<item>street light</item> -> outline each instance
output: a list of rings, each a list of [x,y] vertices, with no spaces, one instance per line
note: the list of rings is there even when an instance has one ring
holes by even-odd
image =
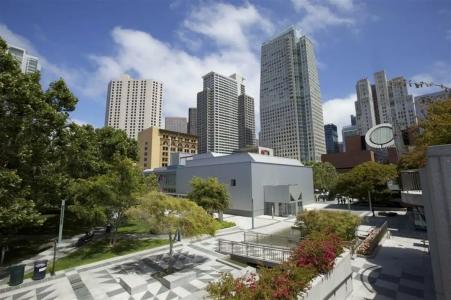
[[[60,215],[59,230],[58,240],[58,244],[61,244],[62,240],[63,226],[64,219],[65,203],[65,199],[62,200]]]

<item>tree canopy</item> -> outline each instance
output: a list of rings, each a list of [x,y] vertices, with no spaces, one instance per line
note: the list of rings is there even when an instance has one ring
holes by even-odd
[[[401,158],[399,165],[401,169],[413,169],[423,167],[426,163],[426,155],[427,147],[432,145],[451,144],[451,99],[443,101],[437,101],[429,104],[427,116],[424,120],[420,120],[419,125],[418,133],[415,139],[415,148]]]
[[[338,179],[338,174],[335,167],[331,163],[327,162],[307,162],[306,165],[312,167],[313,170],[314,188],[323,191],[330,191],[334,189]]]
[[[142,197],[138,205],[129,209],[128,214],[131,218],[140,220],[147,223],[161,232],[168,234],[170,242],[170,253],[172,256],[173,242],[173,238],[177,231],[186,236],[195,236],[203,234],[208,234],[213,235],[215,231],[214,220],[200,207],[195,203],[186,199],[177,198],[171,197],[159,192],[151,192]]]
[[[375,162],[365,162],[355,167],[350,171],[346,173],[340,174],[336,189],[338,193],[354,198],[367,198],[369,192],[376,195],[386,193],[388,193],[387,182],[396,178],[397,174],[396,165],[390,165],[382,164]]]
[[[229,206],[229,201],[230,197],[228,192],[224,184],[220,183],[217,178],[213,177],[208,178],[204,179],[198,177],[194,177],[191,182],[192,189],[188,196],[189,200],[190,199],[203,208],[211,214],[218,211],[220,219],[222,219],[222,214]]]
[[[108,182],[108,177],[117,178],[110,186],[114,188],[113,191],[128,188],[117,184],[123,182],[124,176],[117,168],[116,163],[129,164],[137,159],[137,146],[136,141],[129,139],[125,132],[108,127],[96,129],[89,125],[80,126],[70,121],[69,113],[74,111],[78,100],[71,92],[62,79],[52,82],[47,90],[42,90],[39,72],[28,74],[22,73],[18,63],[7,51],[7,44],[0,37],[0,209],[0,232],[12,234],[15,230],[32,225],[38,225],[42,223],[41,213],[45,213],[58,210],[62,199],[68,199],[70,205],[76,194],[81,194],[98,187],[97,192],[102,192],[99,185]],[[117,193],[118,201],[123,201],[122,193]],[[74,194],[74,184],[81,190]],[[89,180],[89,183],[81,184],[82,180]],[[121,175],[121,182],[117,177]]]

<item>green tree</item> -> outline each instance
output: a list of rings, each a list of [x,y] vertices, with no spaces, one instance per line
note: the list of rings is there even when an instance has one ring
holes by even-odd
[[[130,218],[143,221],[159,231],[168,234],[170,244],[169,255],[173,255],[173,249],[174,239],[177,232],[185,236],[195,236],[203,234],[208,234],[213,235],[215,231],[214,221],[203,209],[193,202],[185,199],[171,197],[162,193],[152,192],[142,196],[138,205],[129,209],[128,214]]]
[[[419,123],[418,135],[415,138],[415,147],[413,150],[402,157],[399,164],[400,169],[416,169],[425,166],[426,162],[426,155],[427,147],[432,145],[451,144],[451,99],[434,102],[429,105],[427,117]]]
[[[204,180],[204,179],[198,177],[194,177],[191,182],[192,191],[188,194],[188,198],[190,199],[203,208],[211,214],[218,212],[219,219],[222,221],[222,217],[224,210],[228,208],[230,203],[230,197],[228,192],[224,184],[220,183],[217,178],[213,177]]]
[[[309,162],[305,165],[312,167],[313,171],[314,184],[314,188],[323,191],[332,191],[337,183],[338,178],[338,174],[335,167],[331,163],[327,162]]]
[[[350,171],[340,175],[337,185],[337,192],[344,195],[354,198],[358,198],[360,199],[364,198],[368,200],[370,205],[370,209],[372,210],[371,195],[381,195],[388,192],[387,182],[396,178],[397,174],[396,166],[391,164],[387,165],[374,162],[366,162],[355,167]]]
[[[146,192],[157,192],[160,190],[157,176],[154,174],[149,174],[144,176],[144,187]]]
[[[145,191],[143,177],[142,173],[135,163],[129,159],[118,159],[113,163],[112,168],[109,173],[85,179],[81,179],[75,182],[71,187],[73,204],[68,207],[80,220],[92,226],[107,223],[112,224],[112,232],[111,241],[113,245],[115,241],[115,233],[117,229],[124,221],[125,213],[131,206],[136,205],[138,197]]]

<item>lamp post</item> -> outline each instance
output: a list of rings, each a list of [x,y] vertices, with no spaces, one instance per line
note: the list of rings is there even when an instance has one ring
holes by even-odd
[[[58,240],[58,244],[61,244],[62,240],[63,226],[64,219],[65,205],[65,199],[62,200],[60,215],[59,230]]]
[[[254,200],[252,196],[251,201],[252,199],[251,204],[252,208],[251,206],[252,212],[252,229],[256,228],[254,226]]]

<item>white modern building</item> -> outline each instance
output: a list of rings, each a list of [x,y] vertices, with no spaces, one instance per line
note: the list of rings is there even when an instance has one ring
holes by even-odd
[[[188,127],[187,123],[187,119],[184,117],[166,117],[165,120],[165,129],[168,130],[183,133],[187,133],[187,127]]]
[[[307,36],[301,36],[297,30],[292,27],[263,44],[261,51],[260,111],[261,125],[261,132],[259,136],[260,145],[275,149],[275,155],[304,161],[321,161],[321,155],[326,153],[323,117],[319,81],[313,44]]]
[[[356,85],[357,101],[355,102],[356,118],[356,122],[360,135],[365,135],[367,131],[376,125],[376,120],[375,116],[374,103],[371,86],[370,82],[366,78],[358,81]]]
[[[155,173],[159,178],[160,189],[164,192],[181,196],[187,195],[191,189],[190,183],[193,177],[199,177],[204,178],[215,177],[226,186],[230,194],[230,208],[225,212],[237,215],[252,216],[253,211],[255,216],[264,214],[269,215],[284,216],[295,215],[307,204],[314,203],[313,177],[312,168],[303,166],[298,160],[250,153],[239,153],[227,155],[212,153],[199,154],[201,155],[190,156],[186,154],[171,158],[172,165],[165,168],[159,168],[148,171]]]
[[[162,101],[163,97],[163,84],[157,81],[148,79],[136,80],[127,75],[122,75],[120,79],[111,81],[108,86],[108,91],[106,107],[105,126],[109,126],[118,129],[124,130],[130,138],[137,139],[138,133],[143,130],[150,127],[156,127],[161,128]]]
[[[29,73],[33,73],[39,71],[40,71],[41,67],[39,61],[37,57],[29,55],[25,49],[11,45],[8,45],[8,52],[19,62],[20,66],[22,72],[27,74]]]
[[[215,72],[211,72],[203,76],[203,90],[197,94],[197,132],[199,147],[199,153],[213,152],[220,153],[229,154],[240,148],[240,116],[243,118],[244,127],[256,131],[246,126],[250,123],[245,121],[246,118],[251,118],[250,114],[253,114],[253,108],[248,107],[253,103],[253,99],[245,94],[244,78],[236,74],[229,76],[225,76]],[[246,104],[245,113],[240,115],[240,95],[242,102]],[[247,131],[243,130],[242,135]]]

